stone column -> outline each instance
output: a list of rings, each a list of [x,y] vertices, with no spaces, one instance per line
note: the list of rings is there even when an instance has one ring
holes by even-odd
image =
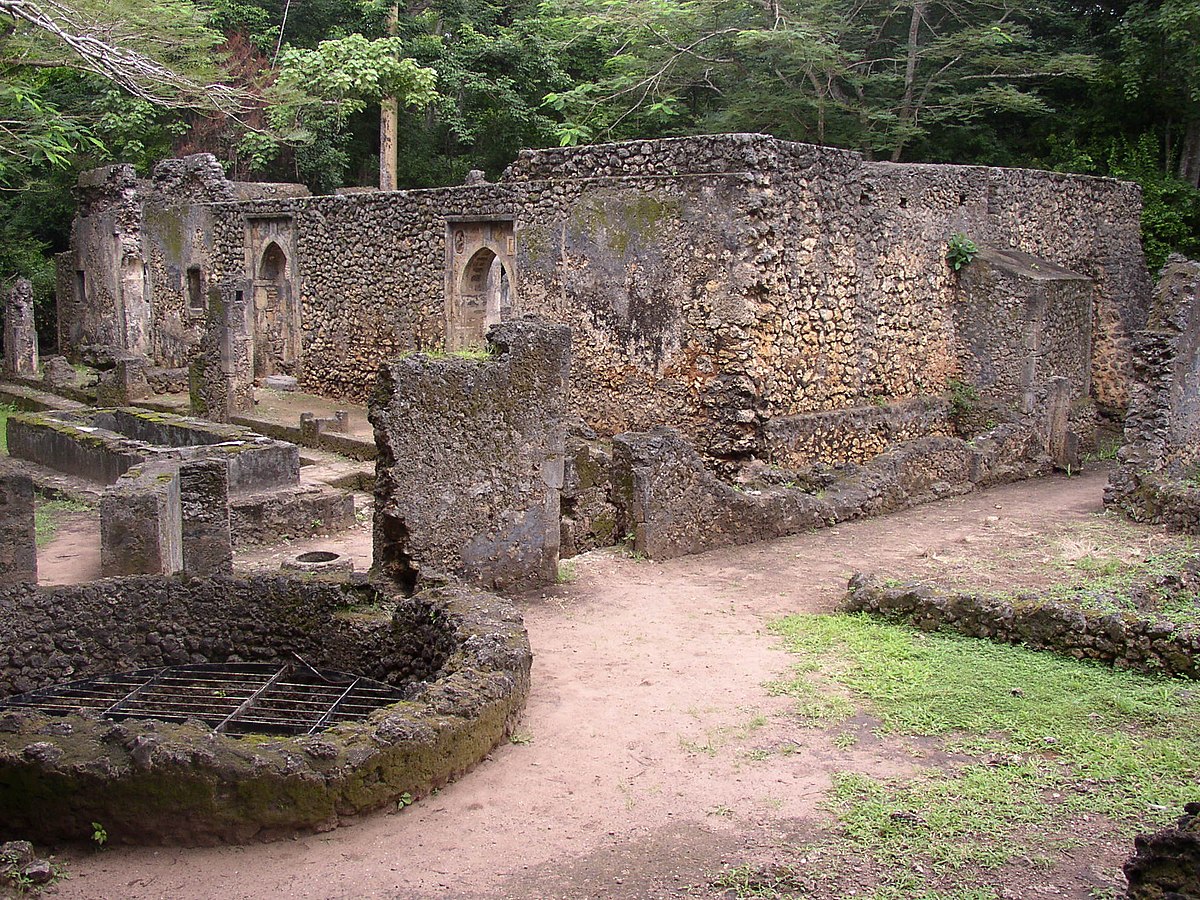
[[[3,371],[6,376],[36,377],[39,363],[37,336],[35,326],[33,293],[31,281],[20,277],[9,291],[5,308],[4,329],[4,364]]]
[[[228,283],[210,286],[208,312],[205,333],[189,368],[191,403],[192,414],[219,422],[229,422],[233,416],[253,410],[253,350],[250,321],[250,305],[241,289]]]
[[[33,483],[29,476],[0,468],[0,584],[9,584],[25,582],[37,583],[37,565],[34,516],[35,505]]]
[[[180,493],[182,528],[182,556],[183,568],[186,573],[197,575],[231,574],[233,561],[231,542],[229,496],[229,475],[227,463],[219,459],[202,459],[183,463],[180,467]]]

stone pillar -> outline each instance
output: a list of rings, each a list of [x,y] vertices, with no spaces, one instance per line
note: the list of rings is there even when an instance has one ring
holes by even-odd
[[[6,376],[36,377],[39,363],[37,335],[35,325],[32,283],[27,279],[19,278],[8,293],[4,321],[4,364],[3,371]]]
[[[1044,424],[1047,452],[1056,468],[1064,471],[1077,472],[1081,470],[1080,437],[1072,428],[1071,415],[1073,396],[1073,387],[1069,379],[1062,377],[1053,377],[1047,382],[1045,419]]]
[[[148,463],[131,469],[106,490],[101,499],[100,509],[102,573],[105,577],[140,574],[174,574],[183,568],[180,480],[177,463]]]
[[[206,459],[184,462],[180,467],[179,474],[182,529],[182,562],[185,573],[204,576],[231,573],[233,561],[231,541],[229,495],[229,475],[227,463],[218,459]]]
[[[567,326],[520,320],[495,326],[488,332],[490,354],[483,359],[433,358],[417,353],[382,367],[369,405],[379,450],[373,540],[375,570],[407,589],[414,589],[419,577],[436,573],[462,577],[495,589],[520,590],[555,581],[560,543],[560,506],[564,467],[565,421],[571,333]]]
[[[34,516],[35,503],[33,483],[29,476],[0,468],[0,584],[10,584],[22,582],[37,583],[37,565]]]
[[[253,349],[250,321],[250,309],[243,290],[228,284],[210,286],[207,319],[205,333],[189,368],[191,408],[193,414],[219,422],[229,422],[233,416],[253,410]]]

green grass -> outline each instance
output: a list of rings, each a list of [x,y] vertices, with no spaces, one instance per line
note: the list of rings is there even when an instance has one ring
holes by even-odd
[[[987,876],[1016,857],[1036,859],[1051,868],[1057,851],[1052,835],[1070,833],[1069,823],[1085,815],[1104,817],[1127,833],[1174,818],[1185,801],[1195,799],[1200,768],[1200,745],[1188,738],[1200,725],[1200,706],[1192,683],[1140,675],[1009,646],[883,624],[863,616],[793,616],[772,626],[800,661],[794,681],[778,688],[807,698],[816,689],[832,692],[879,720],[881,733],[934,739],[937,747],[957,756],[954,762],[911,778],[884,779],[849,771],[837,776],[827,804],[837,818],[839,851],[848,864],[866,858],[879,877],[875,900],[917,897],[974,900],[996,897]]]
[[[0,455],[7,455],[7,442],[6,438],[7,422],[8,417],[18,412],[17,408],[8,404],[0,403]]]
[[[35,522],[36,544],[40,549],[52,541],[56,535],[64,514],[92,511],[93,507],[88,504],[70,500],[60,499],[53,500],[39,499],[35,509]]]
[[[1090,576],[1081,583],[1053,586],[1040,594],[1046,599],[1066,603],[1082,609],[1108,613],[1130,612],[1163,616],[1178,624],[1200,624],[1200,596],[1180,584],[1179,573],[1198,568],[1200,552],[1189,540],[1184,546],[1162,552],[1133,563],[1125,563],[1117,559],[1091,554],[1085,555],[1073,562],[1072,567]]]

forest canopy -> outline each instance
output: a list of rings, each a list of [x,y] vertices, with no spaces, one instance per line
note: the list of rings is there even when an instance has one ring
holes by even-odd
[[[405,188],[457,183],[475,167],[497,176],[521,148],[744,130],[858,150],[872,158],[1032,167],[1137,180],[1145,193],[1144,242],[1153,269],[1173,250],[1200,257],[1200,5],[1193,0],[673,0],[419,0],[403,6],[372,0],[0,0],[0,278],[30,274],[44,298],[50,290],[48,254],[65,246],[72,207],[70,187],[81,170],[114,161],[131,162],[145,173],[162,157],[213,151],[235,178],[304,181],[315,191],[378,182],[380,102],[393,97],[399,108],[397,184]]]

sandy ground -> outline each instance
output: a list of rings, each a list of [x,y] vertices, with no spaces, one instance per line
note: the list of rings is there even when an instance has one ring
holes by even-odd
[[[1044,579],[1022,560],[1062,541],[1064,530],[1085,533],[1102,521],[1100,498],[1106,472],[1099,470],[1073,479],[1062,477],[1009,486],[864,522],[746,547],[655,564],[604,551],[578,559],[573,583],[520,598],[535,654],[532,694],[515,743],[502,746],[462,780],[398,813],[372,815],[328,833],[268,844],[210,849],[111,849],[63,854],[71,877],[54,890],[63,898],[551,898],[716,896],[709,884],[722,865],[769,859],[830,824],[818,806],[834,772],[905,773],[924,763],[919,748],[894,739],[880,739],[864,723],[858,743],[848,751],[834,747],[831,733],[802,727],[788,711],[789,699],[771,696],[764,684],[787,674],[792,661],[765,628],[784,613],[831,611],[856,568],[895,575],[948,574],[1019,585]],[[1050,872],[1037,894],[1086,897],[1087,869],[1113,860],[1086,860],[1059,886]],[[366,529],[347,541],[370,540]]]

